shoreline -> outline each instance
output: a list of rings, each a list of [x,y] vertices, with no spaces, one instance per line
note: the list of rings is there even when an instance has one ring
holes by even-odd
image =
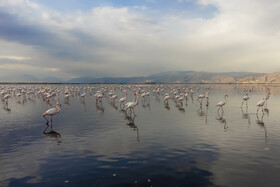
[[[266,84],[271,84],[275,85],[280,84],[280,82],[278,83],[238,83],[240,82],[232,83],[202,83],[200,82],[196,83],[192,82],[178,83],[66,83],[58,82],[60,83],[44,82],[0,82],[0,85],[13,85],[17,84],[22,85],[31,85],[29,84],[33,85],[37,84],[48,85],[58,85],[69,84],[67,85],[74,84],[143,84],[148,85],[165,84],[227,84],[231,85],[238,84],[249,84],[247,85],[254,84],[263,84],[268,85]]]

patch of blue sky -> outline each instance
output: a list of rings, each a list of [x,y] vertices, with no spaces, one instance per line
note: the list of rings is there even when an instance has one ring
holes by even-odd
[[[139,10],[143,14],[147,14],[147,16],[156,16],[167,15],[182,16],[190,18],[209,18],[213,17],[216,12],[218,11],[216,7],[211,5],[203,6],[205,5],[200,5],[194,0],[180,0],[182,1],[176,0],[62,0],[58,1],[52,0],[53,1],[47,0],[33,0],[33,2],[37,3],[50,8],[61,12],[84,11],[90,10],[96,7],[105,6],[109,6],[118,8],[125,7],[137,8],[138,7],[145,7],[145,9]]]

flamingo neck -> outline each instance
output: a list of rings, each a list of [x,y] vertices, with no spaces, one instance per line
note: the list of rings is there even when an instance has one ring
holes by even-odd
[[[225,104],[227,102],[226,98],[228,97],[226,95],[225,97]]]
[[[59,106],[60,105],[56,104],[57,111],[59,112],[60,110]]]

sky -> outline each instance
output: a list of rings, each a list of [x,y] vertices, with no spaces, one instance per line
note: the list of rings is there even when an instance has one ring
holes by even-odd
[[[66,80],[79,77],[117,77],[142,76],[169,71],[190,71],[227,72],[236,71],[259,72],[267,73],[272,72],[280,72],[280,0],[236,0],[232,1],[218,0],[58,0],[0,0],[0,82],[22,75],[44,79],[48,77],[55,77]]]

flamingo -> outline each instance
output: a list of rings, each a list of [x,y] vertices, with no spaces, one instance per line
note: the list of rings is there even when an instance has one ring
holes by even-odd
[[[119,103],[120,101],[120,108],[122,104],[123,106],[125,101],[126,101],[127,97],[126,91],[123,98],[120,98]]]
[[[207,100],[208,98],[208,88],[206,88],[206,92],[204,96],[204,94],[199,94],[201,95],[197,96],[197,101],[201,103],[199,104],[202,105],[203,98],[204,99],[207,95]],[[200,102],[199,100],[200,98]]]
[[[135,98],[136,101],[126,103],[125,108],[126,112],[129,108],[131,113],[132,110],[135,115],[134,108],[138,103],[138,93],[134,94],[136,95],[136,100]]]
[[[166,102],[168,105],[168,101],[170,98],[171,97],[167,94],[165,94],[164,103]]]
[[[248,107],[247,101],[249,100],[249,97],[247,93],[243,98],[243,101],[241,107],[242,107],[244,102],[246,101],[246,106]]]
[[[46,120],[48,125],[49,121],[46,117],[46,115],[47,115],[51,116],[51,125],[52,123],[52,115],[53,116],[59,113],[60,111],[59,105],[61,108],[61,106],[60,102],[57,102],[56,104],[56,108],[52,108],[47,110],[47,111],[43,113],[43,116]]]
[[[263,107],[266,101],[266,100],[265,96],[263,99],[259,101],[256,105],[258,108],[256,112],[257,114],[259,109],[261,106],[262,108],[262,112],[264,112],[263,109]]]
[[[84,88],[84,93],[82,94],[81,95],[82,100],[84,100],[84,98],[86,95],[86,88]]]
[[[6,106],[8,106],[8,99],[10,98],[10,94],[6,94],[3,98],[5,101],[6,99]]]
[[[225,102],[221,101],[217,104],[215,105],[219,107],[220,108],[216,111],[218,112],[221,108],[224,113],[223,108],[223,107],[226,103],[227,102],[226,99],[228,97],[227,93],[224,97],[225,97]]]
[[[115,99],[119,97],[118,96],[116,93],[115,95],[113,95],[110,97],[113,103],[115,103]]]
[[[270,92],[268,91],[265,98],[266,102],[265,101],[266,105],[265,108],[267,108],[267,101],[270,97]]]

